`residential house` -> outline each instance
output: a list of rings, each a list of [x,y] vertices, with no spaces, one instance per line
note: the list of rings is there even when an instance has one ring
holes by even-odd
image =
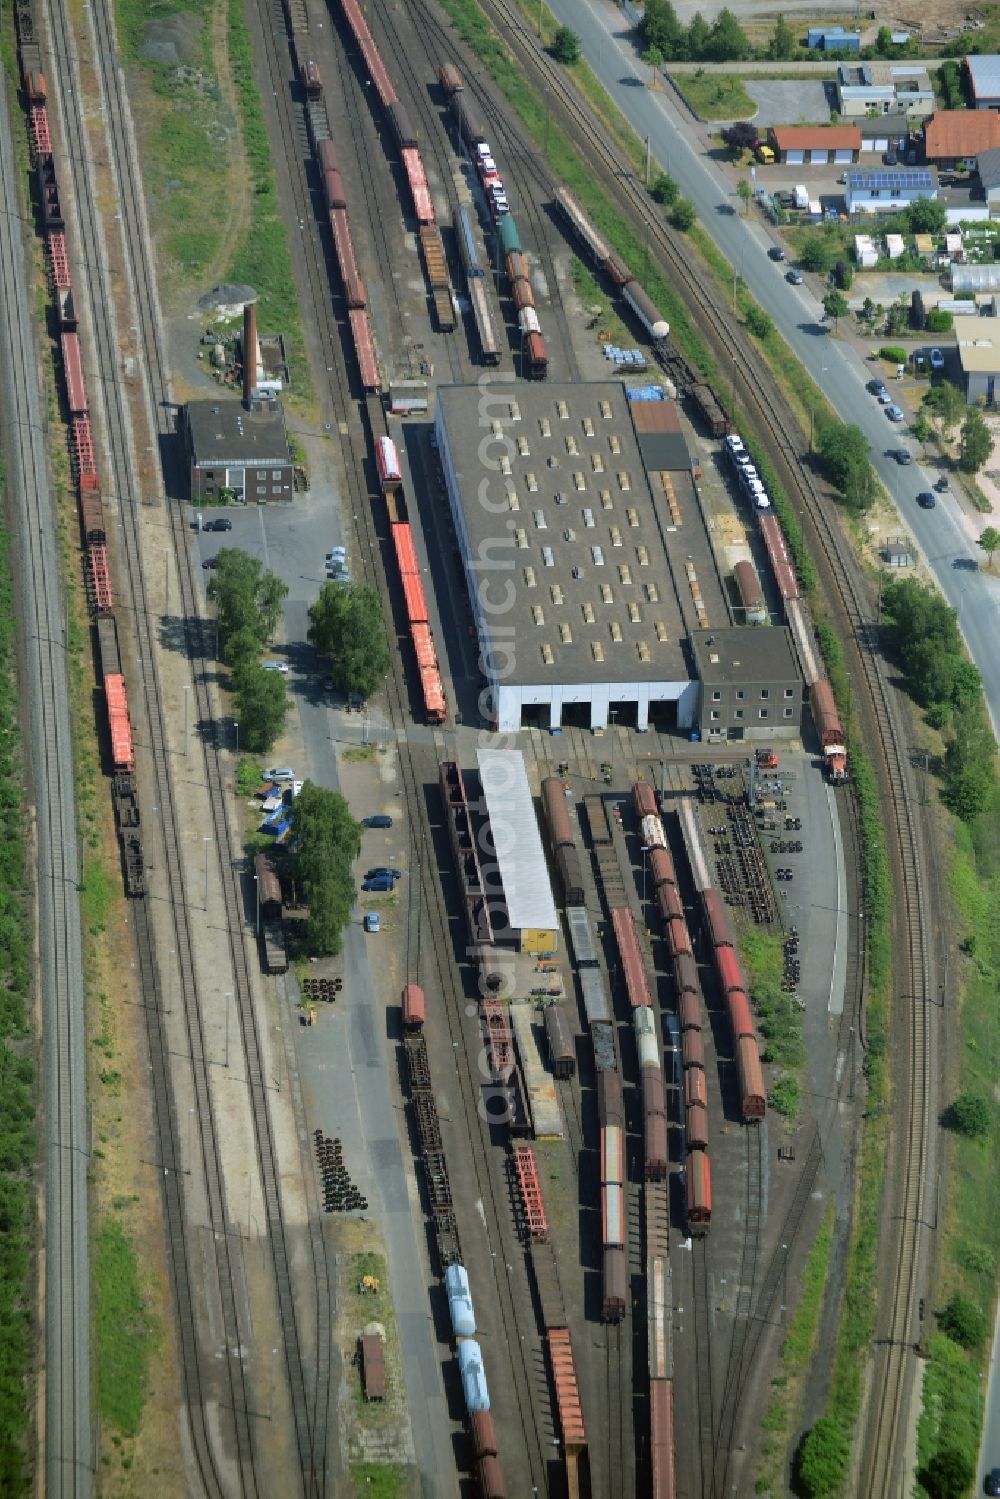
[[[922,120],[933,113],[935,106],[933,86],[925,68],[919,65],[882,63],[842,64],[838,66],[837,96],[839,112],[843,117],[853,119],[868,115],[870,111],[886,114],[896,111],[904,112],[909,120]]]
[[[1000,55],[992,54],[968,55],[965,60],[970,79],[970,83],[975,109],[981,110],[1000,108]]]
[[[882,168],[855,167],[847,170],[845,197],[848,214],[898,211],[921,198],[937,199],[938,194],[936,173],[926,168]]]
[[[790,165],[810,165],[849,164],[858,161],[861,147],[861,132],[856,125],[822,125],[818,126],[776,126],[769,133],[779,162]]]
[[[941,169],[950,169],[962,162],[973,168],[980,153],[1000,146],[1000,114],[992,111],[947,110],[936,112],[927,123],[925,134],[925,156],[927,161]]]

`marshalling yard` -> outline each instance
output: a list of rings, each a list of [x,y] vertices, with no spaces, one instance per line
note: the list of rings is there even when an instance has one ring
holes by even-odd
[[[323,9],[291,1],[252,11],[257,63],[323,422],[302,435],[311,484],[293,491],[271,446],[282,403],[257,356],[256,316],[244,321],[243,396],[218,392],[189,347],[166,341],[110,43],[87,54],[87,83],[104,107],[141,360],[133,385],[99,375],[119,362],[100,219],[67,161],[89,159],[64,11],[17,6],[21,59],[65,380],[62,388],[103,702],[102,731],[136,946],[151,1101],[141,1118],[164,1163],[162,1217],[183,1393],[182,1491],[341,1493],[352,1463],[396,1464],[410,1493],[720,1496],[750,1492],[766,1389],[809,1247],[829,1203],[850,1224],[853,1101],[863,1073],[860,853],[844,734],[778,517],[741,436],[673,347],[665,318],[565,189],[430,0],[361,12],[351,0]],[[273,759],[387,823],[364,831],[360,866],[399,866],[392,892],[361,897],[338,958],[288,968],[279,939],[253,940],[283,922],[282,897],[241,853],[254,806],[232,795],[239,729],[224,712],[204,589],[219,538],[190,520],[193,474],[206,520],[221,471],[238,498],[224,541],[262,559],[288,585],[281,656],[296,711]],[[323,684],[327,670],[306,642],[307,613],[332,546],[383,599],[393,658],[385,688],[359,713]],[[618,308],[631,342],[609,350],[575,289],[574,257],[587,263]],[[49,1461],[80,1460],[69,1378],[48,1392]],[[877,720],[894,744],[880,669],[866,656]],[[859,609],[828,532],[818,536],[849,610]],[[156,449],[164,462],[139,495],[134,453]],[[898,1421],[903,1373],[890,1362],[880,1389]],[[756,1003],[764,953],[773,970],[767,1007]],[[184,420],[171,393],[175,379],[195,392]],[[870,1464],[897,1461],[888,1438]]]

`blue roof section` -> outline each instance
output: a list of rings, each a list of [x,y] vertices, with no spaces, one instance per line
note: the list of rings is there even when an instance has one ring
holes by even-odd
[[[883,188],[894,190],[934,189],[935,181],[933,174],[925,169],[880,169],[857,168],[847,170],[847,184],[852,187]]]

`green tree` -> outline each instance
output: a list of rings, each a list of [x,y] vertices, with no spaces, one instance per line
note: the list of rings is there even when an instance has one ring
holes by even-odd
[[[768,338],[774,330],[774,322],[770,315],[763,309],[756,304],[751,304],[746,311],[746,326],[753,336],[762,340]]]
[[[849,315],[850,308],[847,298],[839,290],[832,290],[824,296],[823,303],[824,313],[827,318],[832,318],[836,327],[838,327],[840,318]]]
[[[991,725],[981,698],[955,713],[953,729],[947,744],[944,762],[942,798],[950,810],[967,823],[973,823],[990,801],[994,791],[996,779],[996,747]]]
[[[688,199],[679,198],[674,202],[670,216],[670,220],[673,226],[683,232],[691,228],[695,222],[696,214],[694,206]]]
[[[686,38],[684,29],[678,19],[670,0],[647,0],[638,29],[641,38],[646,47],[657,47],[668,61],[683,60],[686,54]]]
[[[650,79],[650,87],[655,90],[657,73],[666,60],[661,50],[654,46],[647,49],[643,55],[643,60],[651,70]]]
[[[289,705],[283,674],[265,670],[256,660],[243,659],[233,671],[234,704],[240,727],[242,743],[253,753],[268,753],[281,734],[285,724]]]
[[[964,473],[974,473],[981,469],[991,455],[993,444],[992,435],[981,411],[975,407],[969,407],[962,424],[959,457],[959,466]]]
[[[925,327],[927,332],[943,333],[952,331],[954,319],[951,312],[935,308],[927,314]]]
[[[366,699],[374,693],[388,672],[390,663],[381,603],[377,592],[363,584],[343,585],[329,582],[324,584],[317,599],[309,609],[308,639],[320,653],[329,659],[333,680],[341,691],[359,695]]]
[[[893,56],[895,52],[891,38],[891,32],[888,26],[879,26],[875,42],[875,49],[879,56],[884,58]]]
[[[860,315],[862,319],[865,323],[870,324],[874,318],[876,309],[876,305],[871,297],[866,296],[863,302]]]
[[[821,1417],[806,1435],[801,1445],[798,1462],[798,1476],[803,1493],[810,1499],[818,1499],[833,1492],[839,1485],[846,1469],[849,1456],[849,1445],[839,1424],[831,1417]]]
[[[692,18],[687,29],[685,51],[688,58],[693,61],[702,60],[708,58],[711,44],[711,30],[700,12],[696,12]]]
[[[724,8],[718,15],[711,28],[707,46],[703,55],[709,60],[719,62],[746,59],[750,53],[750,46],[747,36],[734,15],[728,8]]]
[[[680,190],[676,181],[666,173],[659,173],[655,179],[650,190],[655,201],[667,207],[673,206],[680,196]]]
[[[349,922],[356,895],[352,866],[361,849],[361,831],[342,796],[307,781],[292,805],[292,868],[303,900],[310,909],[303,936],[303,944],[308,952],[317,955],[340,952],[343,931]]]
[[[923,1475],[924,1485],[932,1499],[959,1499],[968,1492],[975,1478],[974,1464],[964,1451],[953,1446],[945,1446],[932,1456]]]
[[[831,246],[823,236],[815,235],[806,240],[800,252],[800,262],[805,270],[816,273],[822,273],[828,271],[833,263],[835,255],[835,247]]]
[[[977,1304],[960,1292],[955,1291],[939,1316],[939,1323],[948,1336],[962,1347],[969,1351],[980,1347],[986,1338],[988,1327],[987,1320],[982,1310]]]
[[[228,639],[239,631],[247,630],[255,636],[260,649],[272,639],[281,616],[281,604],[288,592],[287,585],[270,571],[265,571],[261,562],[240,549],[224,548],[218,554],[217,565],[208,584],[207,596],[215,605],[221,649],[225,657]]]
[[[992,567],[993,554],[1000,548],[1000,530],[992,526],[987,526],[978,539],[978,546],[987,553],[988,567]]]
[[[820,429],[817,444],[817,451],[824,474],[841,492],[852,509],[863,511],[871,504],[877,491],[877,481],[870,459],[870,449],[865,435],[859,427],[831,421]]]
[[[753,191],[750,181],[745,178],[741,178],[737,185],[737,194],[744,206],[744,214],[747,212],[749,203],[753,195]]]
[[[906,209],[906,218],[910,232],[915,234],[919,233],[934,234],[940,233],[946,224],[947,212],[945,203],[928,198],[920,198]]]
[[[925,413],[920,410],[911,424],[911,430],[914,437],[921,443],[927,443],[933,435],[933,428]]]
[[[579,60],[581,53],[581,46],[579,38],[569,27],[559,26],[554,35],[551,48],[552,55],[556,61],[566,65],[573,65]]]
[[[768,55],[772,60],[779,61],[789,60],[794,56],[797,44],[793,30],[783,15],[779,15],[768,48]]]
[[[943,382],[928,389],[923,396],[923,404],[936,418],[940,425],[942,434],[946,439],[967,408],[967,404],[963,394],[955,385],[948,381]]]
[[[980,1138],[989,1132],[991,1121],[991,1113],[989,1105],[985,1099],[978,1095],[970,1093],[962,1093],[955,1098],[942,1115],[943,1126],[969,1138]]]
[[[223,659],[227,665],[234,668],[248,660],[255,660],[259,656],[261,644],[257,631],[245,626],[234,631],[226,640],[222,653]]]

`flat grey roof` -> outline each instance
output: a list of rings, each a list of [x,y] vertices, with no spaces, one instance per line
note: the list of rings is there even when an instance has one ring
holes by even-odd
[[[527,929],[558,930],[558,919],[534,804],[526,773],[523,753],[479,748],[477,755],[479,774],[491,830],[493,844],[511,927],[519,931]]]
[[[790,630],[786,626],[731,628],[692,632],[691,644],[699,676],[705,686],[716,686],[744,681],[796,682],[802,680]]]
[[[982,188],[987,191],[1000,185],[1000,147],[992,147],[978,153],[976,165]]]
[[[511,685],[690,680],[682,643],[691,629],[730,619],[686,455],[684,472],[646,474],[622,382],[604,381],[578,384],[443,386],[437,390],[438,446],[450,488],[459,493],[468,554],[492,605],[482,613]],[[494,605],[503,597],[509,598],[501,612]]]
[[[248,412],[240,400],[215,400],[189,402],[184,410],[189,429],[194,460],[199,466],[211,463],[286,465],[290,463],[284,418],[282,412]]]

